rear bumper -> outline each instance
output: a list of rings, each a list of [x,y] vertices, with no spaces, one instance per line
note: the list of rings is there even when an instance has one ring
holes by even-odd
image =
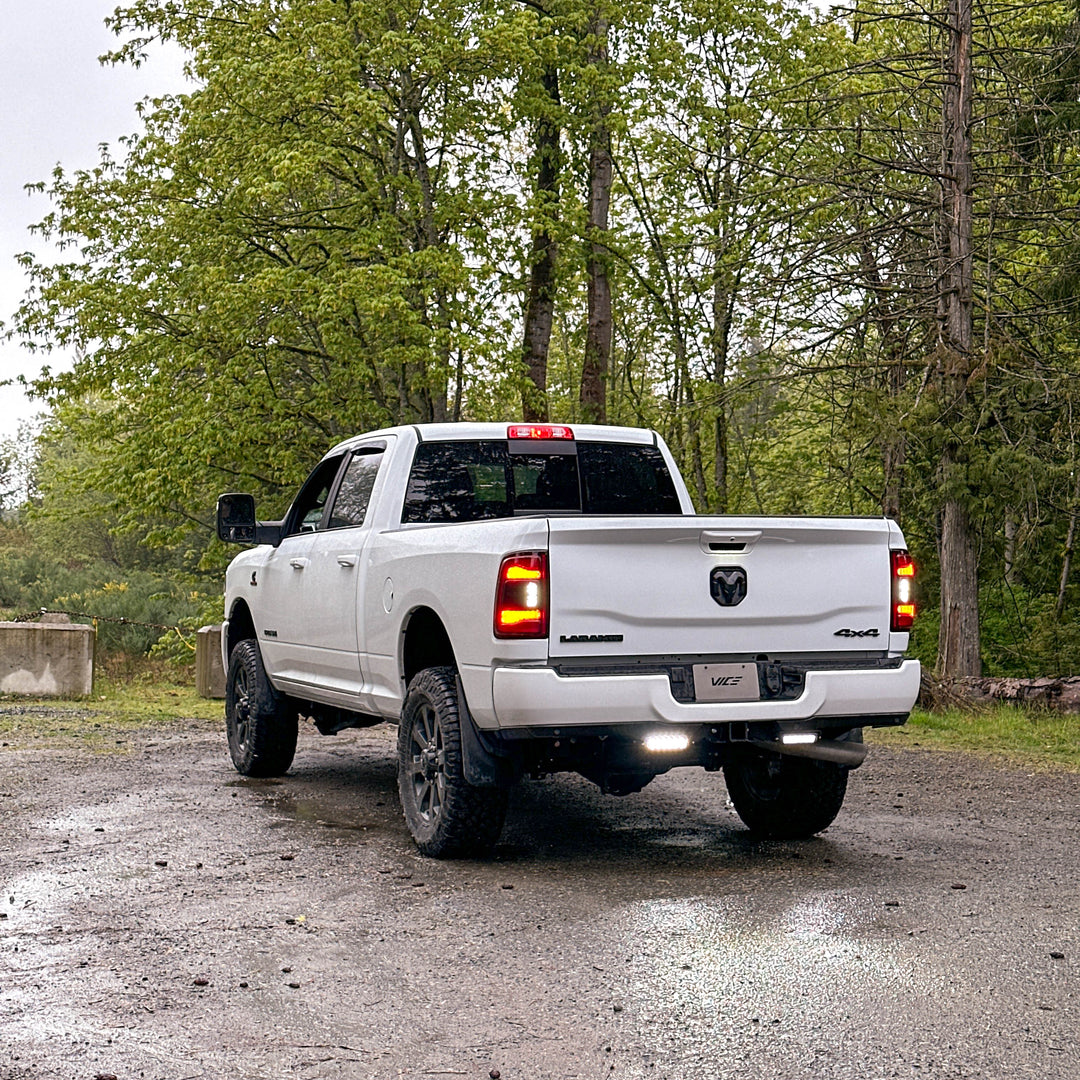
[[[550,668],[496,668],[492,679],[494,713],[499,729],[589,727],[638,723],[689,724],[857,718],[872,726],[874,716],[893,717],[910,713],[919,692],[921,669],[918,661],[906,660],[897,668],[864,670],[811,670],[806,673],[803,692],[795,699],[723,703],[679,703],[672,695],[669,679],[662,674],[563,677]]]

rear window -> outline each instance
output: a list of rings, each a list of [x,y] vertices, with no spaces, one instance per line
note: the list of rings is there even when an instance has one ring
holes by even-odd
[[[502,441],[422,442],[415,454],[402,517],[404,523],[469,521],[532,514],[564,514],[675,515],[682,513],[675,486],[660,452],[655,446],[581,442],[574,443],[570,453],[511,453],[508,444]]]

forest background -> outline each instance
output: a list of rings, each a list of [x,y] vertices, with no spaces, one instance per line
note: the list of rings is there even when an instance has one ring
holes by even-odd
[[[1076,2],[870,1],[828,10],[787,0],[608,4],[603,0],[145,0],[116,10],[114,63],[138,63],[150,41],[172,40],[187,52],[192,92],[144,102],[141,129],[84,172],[57,171],[45,185],[53,208],[37,230],[66,252],[55,265],[24,257],[29,292],[10,329],[28,345],[77,357],[69,371],[44,370],[34,387],[49,406],[45,428],[0,447],[0,606],[12,614],[51,606],[189,628],[219,619],[221,570],[231,554],[212,537],[213,504],[220,490],[254,490],[264,517],[276,517],[330,443],[376,426],[426,420],[541,418],[655,426],[674,449],[700,511],[737,514],[887,514],[899,520],[919,565],[922,608],[913,651],[943,675],[1080,673],[1080,588],[1071,574],[1080,494],[1075,408],[1080,419],[1080,16]],[[105,646],[134,652],[179,647],[154,629],[102,624]]]

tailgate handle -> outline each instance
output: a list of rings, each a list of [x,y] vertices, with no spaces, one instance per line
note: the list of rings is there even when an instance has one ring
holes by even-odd
[[[711,530],[702,532],[699,539],[702,550],[709,554],[731,554],[742,553],[749,550],[762,535],[760,530],[751,531],[739,530],[727,531]]]

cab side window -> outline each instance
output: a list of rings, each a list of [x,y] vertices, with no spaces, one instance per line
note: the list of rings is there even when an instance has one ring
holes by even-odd
[[[343,459],[343,454],[320,463],[306,481],[293,504],[288,517],[287,534],[316,531],[321,526],[327,501]]]
[[[363,526],[374,484],[383,458],[382,449],[356,451],[347,467],[332,505],[329,518],[324,527],[331,529]]]

